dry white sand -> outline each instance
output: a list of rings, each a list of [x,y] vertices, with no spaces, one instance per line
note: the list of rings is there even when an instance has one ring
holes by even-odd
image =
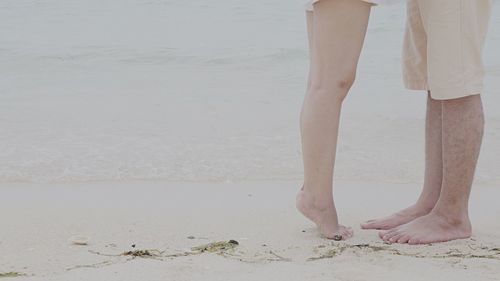
[[[131,183],[101,183],[46,185],[17,184],[0,186],[2,190],[0,209],[0,272],[17,271],[28,275],[14,280],[121,280],[364,280],[500,280],[500,226],[498,222],[500,189],[488,186],[476,186],[471,203],[474,237],[470,239],[430,246],[387,245],[378,240],[376,231],[362,231],[357,226],[364,220],[406,206],[418,193],[418,185],[341,182],[337,184],[337,197],[342,221],[355,227],[355,238],[344,242],[332,242],[321,238],[313,226],[295,211],[293,201],[300,182],[272,182],[268,181],[226,184],[208,183],[141,182]],[[232,239],[237,240],[241,245],[222,254],[206,253],[190,256],[149,258],[111,257],[97,255],[91,251],[114,255],[133,250],[156,249],[164,252],[163,256],[184,253],[194,246]],[[68,239],[74,235],[83,235],[91,239],[88,246],[71,245]]]

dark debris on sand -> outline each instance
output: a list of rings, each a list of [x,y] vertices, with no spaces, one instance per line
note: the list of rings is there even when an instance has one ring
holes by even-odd
[[[161,252],[158,250],[135,250],[133,251],[127,251],[121,254],[121,255],[126,256],[139,257],[148,258],[161,257],[162,252]]]

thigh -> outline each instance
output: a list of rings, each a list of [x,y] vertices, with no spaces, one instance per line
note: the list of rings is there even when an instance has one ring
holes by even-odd
[[[341,0],[323,0],[314,4],[312,28],[313,39],[312,42],[312,65],[313,83],[318,83],[323,84],[331,82],[336,83],[335,78],[342,79],[343,76],[355,73],[361,51],[366,33],[370,13],[371,5],[363,1]]]
[[[438,1],[432,0],[419,0],[428,42],[428,74],[429,86],[434,99],[452,99],[480,93],[482,89],[484,70],[482,59],[482,52],[485,41],[492,4],[490,0],[442,0]]]
[[[403,76],[406,88],[416,90],[428,90],[427,75],[427,35],[423,24],[421,11],[419,5],[419,0],[407,0],[407,14],[406,27],[403,45],[402,63],[403,65]]]
[[[312,52],[313,33],[313,21],[314,15],[313,11],[306,11],[307,32],[308,38],[309,47],[309,51]]]

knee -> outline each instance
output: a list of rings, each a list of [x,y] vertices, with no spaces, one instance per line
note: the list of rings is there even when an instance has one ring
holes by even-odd
[[[320,99],[328,101],[343,102],[352,86],[355,80],[355,74],[348,74],[336,78],[324,79],[312,79],[310,83],[309,92],[309,96],[312,98]]]

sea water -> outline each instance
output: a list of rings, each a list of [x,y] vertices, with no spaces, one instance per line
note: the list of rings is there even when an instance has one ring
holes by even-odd
[[[299,115],[307,80],[308,56],[305,17],[301,0],[188,0],[1,0],[0,5],[0,182],[62,182],[136,180],[215,181],[262,180],[300,180],[302,176]],[[423,135],[426,94],[403,90],[400,71],[400,51],[404,29],[405,9],[404,1],[394,1],[390,4],[374,8],[360,64],[356,83],[344,105],[335,178],[349,180],[419,182],[423,174]],[[488,118],[488,128],[477,181],[500,182],[499,166],[500,112],[494,109],[500,104],[500,55],[496,51],[500,45],[500,8],[496,5],[485,55],[488,74],[484,97]]]

